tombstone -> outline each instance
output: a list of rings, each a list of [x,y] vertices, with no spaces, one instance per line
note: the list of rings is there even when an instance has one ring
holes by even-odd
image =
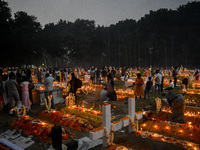
[[[161,99],[160,99],[157,97],[155,101],[156,101],[156,113],[158,114],[159,113],[161,109],[162,103]]]
[[[133,119],[134,122],[135,118],[135,98],[129,98],[128,101],[128,112],[129,116]],[[130,122],[129,128],[129,132],[133,132],[133,129]]]
[[[106,103],[102,105],[102,109],[103,119],[103,126],[107,129],[108,133],[109,134],[110,134],[111,128],[111,105]],[[106,147],[107,147],[107,140],[105,135],[103,138],[103,146]]]

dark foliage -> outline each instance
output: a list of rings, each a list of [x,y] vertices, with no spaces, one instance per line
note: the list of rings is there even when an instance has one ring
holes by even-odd
[[[200,54],[199,56],[200,44],[200,2],[190,2],[185,5],[181,6],[176,10],[160,9],[156,11],[151,11],[139,20],[137,21],[130,19],[122,21],[108,27],[100,26],[95,26],[95,21],[78,19],[74,22],[68,22],[64,20],[60,20],[57,24],[51,23],[45,25],[43,29],[35,16],[30,16],[25,12],[16,12],[12,20],[10,10],[8,6],[7,2],[0,0],[0,32],[1,30],[0,43],[1,49],[3,53],[0,56],[0,64],[3,66],[16,66],[24,64],[29,64],[40,65],[43,63],[50,67],[77,66],[100,66],[104,65],[123,66],[139,66],[147,67],[151,65],[161,67],[159,66],[166,67],[182,65],[188,67],[199,67]]]

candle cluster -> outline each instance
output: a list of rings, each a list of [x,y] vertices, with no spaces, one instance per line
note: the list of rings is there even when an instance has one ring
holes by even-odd
[[[71,106],[75,105],[75,97],[73,93],[69,93],[69,96],[66,97],[66,106],[69,107],[73,107]]]
[[[59,111],[51,110],[50,111],[44,110],[46,111],[42,111],[39,115],[40,118],[45,119],[49,121],[57,123],[62,125],[66,127],[73,128],[75,130],[81,131],[84,130],[88,131],[93,129],[93,126],[86,120],[80,117],[76,117],[72,115],[64,113]]]
[[[185,102],[187,104],[197,104],[195,100],[194,99],[192,100],[186,99]]]
[[[34,83],[38,83],[38,79],[36,75],[32,75],[32,82]]]
[[[190,92],[186,92],[185,95],[192,97],[196,97],[200,98],[200,92],[188,91]]]
[[[45,90],[45,86],[43,85],[39,85],[41,86],[36,86],[35,89],[41,91]]]
[[[196,112],[190,112],[188,111],[184,113],[185,117],[185,120],[187,120],[187,119],[193,122],[193,124],[195,124],[198,117],[199,120],[200,118],[200,112],[194,113]],[[172,113],[172,111],[168,108],[163,108],[160,113],[159,116],[160,119],[162,120],[166,120],[168,116],[168,114]],[[162,114],[165,113],[164,115]]]
[[[119,89],[115,90],[116,92],[118,101],[123,99],[127,97],[131,97],[130,98],[134,97],[134,90],[130,89],[122,90],[124,89]]]
[[[143,130],[150,131],[156,133],[160,133],[165,134],[169,136],[175,136],[177,138],[182,138],[190,141],[199,142],[200,140],[200,136],[199,138],[200,132],[200,127],[197,125],[192,125],[191,122],[189,122],[185,124],[180,124],[171,122],[161,121],[146,121],[146,122],[140,125],[140,129]]]
[[[51,128],[55,125],[48,123],[44,122],[38,119],[33,118],[28,116],[21,116],[23,117],[14,120],[12,124],[15,129],[22,129],[23,132],[28,135],[35,135],[40,137],[41,138],[50,142],[50,140]],[[62,129],[62,138],[63,140],[67,140],[70,136],[70,138],[74,138],[75,136],[75,134],[70,132],[67,130],[63,128]]]
[[[186,149],[195,150],[200,150],[198,145],[194,143],[188,141],[175,139],[175,138],[165,136],[161,134],[153,133],[155,132],[143,131],[145,132],[141,131],[139,131],[135,134],[140,135],[141,135],[142,138],[149,138],[160,141],[174,144],[178,145]]]
[[[80,93],[81,91],[86,94],[90,93],[88,92],[92,92],[96,91],[97,88],[101,89],[102,87],[103,89],[103,85],[97,85],[92,84],[88,85],[84,85],[80,88],[78,89],[77,93]]]
[[[73,107],[68,107],[62,110],[63,112],[76,115],[77,116],[79,116],[93,122],[97,123],[101,123],[102,121],[102,112],[90,109],[84,108],[85,107],[71,106]]]

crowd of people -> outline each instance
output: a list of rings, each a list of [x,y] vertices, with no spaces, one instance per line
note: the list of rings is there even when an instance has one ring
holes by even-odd
[[[134,90],[135,98],[139,99],[148,97],[148,100],[150,100],[150,93],[154,84],[154,93],[160,95],[163,90],[170,90],[174,89],[177,85],[177,78],[179,73],[182,68],[177,67],[170,69],[166,70],[151,68],[126,68],[121,67],[117,68],[113,67],[105,67],[100,68],[96,67],[84,68],[63,68],[55,69],[40,67],[32,69],[10,68],[0,68],[0,101],[3,108],[4,112],[8,112],[13,109],[17,105],[24,105],[27,109],[27,111],[31,110],[31,104],[33,104],[32,90],[34,89],[33,78],[31,77],[37,78],[37,82],[44,84],[45,88],[45,95],[46,99],[51,98],[52,100],[52,107],[54,107],[54,102],[52,93],[53,89],[53,82],[56,81],[63,82],[67,82],[68,91],[76,95],[77,89],[81,87],[82,83],[78,78],[84,78],[85,75],[89,75],[91,79],[89,79],[92,84],[105,84],[106,98],[108,100],[117,100],[116,93],[114,89],[114,80],[126,80],[131,77],[136,77],[132,87]],[[183,88],[187,89],[191,82],[200,80],[200,72],[197,70],[196,72],[183,79],[182,84]],[[165,75],[171,76],[170,82],[168,87],[164,89],[163,83]],[[148,81],[146,83],[145,89],[143,89],[144,81],[142,77],[148,77]]]
[[[31,103],[33,103],[32,92],[33,88],[34,90],[34,85],[32,82],[32,76],[30,70],[27,70],[23,75],[21,70],[16,71],[18,72],[10,71],[6,71],[4,70],[0,75],[0,95],[1,107],[3,107],[4,112],[12,114],[12,110],[15,106],[19,106],[24,105],[27,109],[28,112],[31,108]]]

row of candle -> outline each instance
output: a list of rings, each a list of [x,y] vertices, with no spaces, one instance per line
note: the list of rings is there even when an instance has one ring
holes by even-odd
[[[68,107],[62,110],[62,111],[70,114],[75,114],[73,115],[79,116],[86,119],[96,123],[101,123],[102,121],[102,112],[90,109],[84,108],[85,107],[75,106],[75,105],[71,107]]]
[[[200,112],[194,113],[196,112],[190,112],[188,111],[184,113],[185,116],[194,117],[200,117]],[[171,109],[167,108],[163,108],[161,111],[162,112],[172,113]]]
[[[150,131],[156,133],[163,133],[170,136],[173,136],[186,139],[190,141],[199,142],[200,140],[200,136],[199,138],[200,132],[200,127],[197,125],[192,125],[191,122],[189,122],[186,124],[174,124],[164,121],[147,121],[140,125],[140,127],[141,131],[145,130],[146,131]]]
[[[197,103],[194,99],[192,100],[186,99],[185,102],[187,104],[197,104]]]
[[[149,138],[160,141],[170,143],[181,146],[182,147],[186,149],[195,150],[200,150],[199,147],[199,145],[188,141],[180,140],[170,137],[165,136],[161,134],[158,134],[154,132],[144,131],[139,131],[135,134],[137,135],[141,135],[142,138]]]

